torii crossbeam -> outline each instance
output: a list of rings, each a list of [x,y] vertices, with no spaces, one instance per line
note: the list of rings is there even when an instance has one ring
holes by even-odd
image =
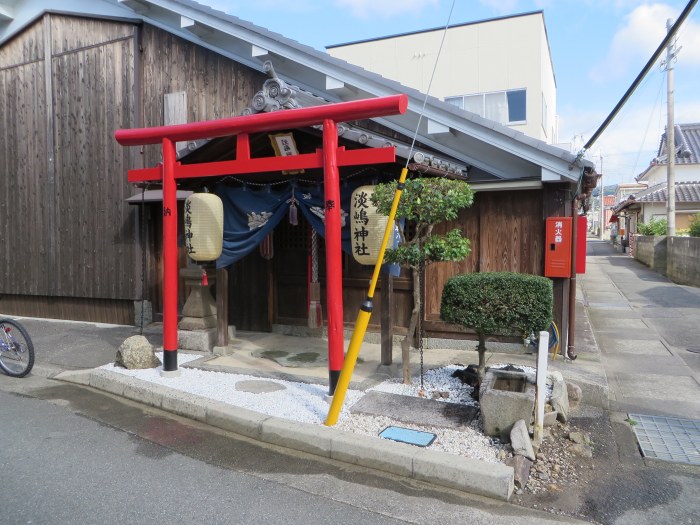
[[[329,392],[333,395],[343,363],[343,314],[339,166],[395,162],[395,147],[389,147],[346,151],[344,147],[338,147],[337,123],[405,113],[409,101],[405,94],[393,96],[235,117],[177,125],[146,128],[117,130],[114,137],[122,146],[137,146],[149,144],[162,144],[163,162],[158,167],[129,170],[128,181],[132,183],[162,181],[163,193],[163,241],[164,263],[163,320],[163,375],[173,375],[178,372],[177,357],[177,314],[178,282],[176,181],[180,179],[223,176],[275,171],[323,168],[325,213],[329,370]],[[318,125],[323,124],[323,148],[314,153],[282,157],[250,158],[249,134]],[[236,160],[183,165],[176,160],[175,142],[227,136],[237,136]]]

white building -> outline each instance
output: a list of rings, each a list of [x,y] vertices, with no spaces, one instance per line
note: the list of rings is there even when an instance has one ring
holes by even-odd
[[[550,144],[557,142],[556,109],[556,84],[543,11],[537,11],[523,14],[449,26],[429,94],[507,126]],[[330,46],[327,53],[426,93],[443,35],[444,27]]]

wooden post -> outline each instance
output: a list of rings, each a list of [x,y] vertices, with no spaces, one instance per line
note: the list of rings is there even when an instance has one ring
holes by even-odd
[[[325,231],[326,251],[327,307],[327,324],[329,347],[329,395],[333,395],[343,366],[344,327],[343,308],[342,275],[341,224],[340,210],[341,206],[339,182],[339,174],[336,154],[338,146],[337,124],[331,119],[326,119],[323,123],[324,186]]]
[[[164,290],[163,305],[163,375],[176,375],[178,371],[177,355],[178,343],[178,261],[177,238],[177,208],[175,172],[176,155],[174,142],[165,137],[162,141],[163,155],[163,166],[162,170],[163,186],[163,244],[164,248],[163,275]]]
[[[216,295],[217,317],[217,346],[224,347],[228,346],[229,340],[228,327],[229,323],[228,300],[228,270],[224,268],[216,270]]]
[[[382,279],[381,286],[381,365],[391,365],[393,354],[393,277],[389,271],[383,271],[381,275]]]

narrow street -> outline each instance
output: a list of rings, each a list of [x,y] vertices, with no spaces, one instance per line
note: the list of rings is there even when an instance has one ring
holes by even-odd
[[[77,523],[139,523],[333,524],[462,523],[485,524],[545,524],[577,522],[569,519],[429,485],[307,455],[260,444],[217,429],[88,389],[32,376],[19,380],[0,375],[0,402],[3,407],[3,438],[7,441],[0,454],[5,484],[3,491],[3,524]]]

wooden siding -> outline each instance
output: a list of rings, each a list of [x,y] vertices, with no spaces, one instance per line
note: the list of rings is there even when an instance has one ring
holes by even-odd
[[[53,84],[55,107],[56,186],[57,232],[57,295],[85,297],[135,298],[135,277],[136,209],[126,204],[125,199],[131,195],[132,189],[125,179],[128,166],[128,151],[114,140],[113,133],[115,129],[130,127],[133,103],[133,40],[123,40],[61,55],[53,60]]]
[[[0,50],[0,70],[10,67],[31,63],[43,60],[44,56],[43,24],[42,21],[38,21],[26,29],[19,35],[5,43]]]
[[[133,301],[127,300],[101,299],[66,297],[33,296],[25,295],[2,295],[0,299],[0,315],[9,316],[21,316],[56,319],[79,320],[89,322],[95,322],[126,325],[134,325],[134,306]]]
[[[472,251],[468,258],[458,263],[433,263],[426,268],[426,301],[425,316],[427,320],[438,321],[443,286],[450,277],[461,273],[507,271],[542,275],[544,255],[544,229],[542,193],[539,189],[528,191],[492,192],[476,193],[474,206],[461,211],[459,218],[436,229],[436,233],[443,233],[459,227],[465,236],[471,240]]]
[[[15,294],[48,294],[49,282],[49,273],[45,263],[49,244],[47,194],[48,186],[46,144],[47,134],[46,130],[45,79],[43,62],[30,62],[0,71],[0,177],[0,234],[2,248],[0,252],[0,292]],[[13,52],[3,47],[1,55],[4,61]],[[21,51],[21,39],[14,39],[12,47]],[[33,27],[30,31],[32,40],[37,36]],[[17,56],[12,62],[23,62],[23,57]]]
[[[257,90],[261,88],[266,76],[234,61],[149,25],[143,27],[142,43],[143,127],[160,126],[164,121],[164,94],[182,91],[186,92],[188,104],[187,121],[191,122],[235,116],[248,106]],[[145,166],[155,166],[161,159],[161,147],[148,145],[145,149]]]
[[[46,297],[63,297],[85,303],[95,299],[124,299],[132,310],[135,297],[135,210],[123,202],[132,192],[125,175],[130,163],[130,153],[116,144],[112,135],[116,128],[131,127],[134,121],[134,37],[135,25],[126,23],[98,21],[48,14],[0,49],[0,112],[0,198],[11,205],[0,208],[0,230],[9,247],[0,258],[0,293],[35,296],[39,315]],[[50,61],[44,60],[44,50]]]
[[[87,49],[94,46],[101,46],[108,43],[120,40],[132,39],[136,27],[132,24],[116,23],[112,21],[67,16],[51,15],[51,39],[52,53],[54,57],[73,51]]]

